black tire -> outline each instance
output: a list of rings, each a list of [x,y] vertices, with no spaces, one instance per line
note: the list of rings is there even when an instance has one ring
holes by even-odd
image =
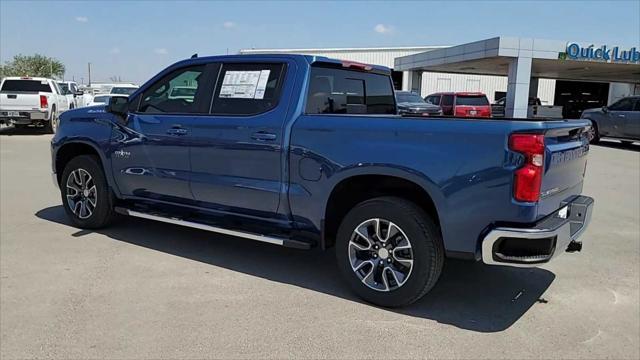
[[[51,117],[49,121],[45,122],[44,127],[44,132],[50,134],[55,134],[55,132],[57,128],[57,120],[58,122],[56,109],[54,106],[52,109]]]
[[[60,190],[62,202],[66,213],[75,225],[81,228],[90,229],[95,229],[104,227],[111,223],[115,217],[113,195],[110,190],[98,158],[92,155],[80,155],[69,161],[63,172],[60,183]],[[70,184],[78,188],[82,188],[76,180],[70,178],[76,170],[80,171],[82,170],[89,174],[91,181],[86,181],[87,185],[85,189],[95,186],[95,206],[88,217],[86,212],[82,215],[75,213],[67,196],[75,192],[67,186]],[[72,200],[76,205],[78,201]]]
[[[444,260],[444,250],[439,229],[427,213],[415,204],[402,198],[392,197],[379,197],[362,202],[355,206],[344,218],[338,230],[335,249],[338,265],[346,281],[359,297],[371,303],[385,307],[398,307],[410,304],[418,300],[431,290],[436,283],[442,271]],[[404,283],[394,289],[383,291],[376,290],[364,284],[362,279],[353,270],[350,258],[350,241],[357,227],[370,219],[379,218],[396,224],[411,242],[413,265]],[[395,261],[395,255],[388,255],[392,259],[387,261]],[[379,261],[384,257],[375,255]]]
[[[591,132],[590,137],[591,135],[590,143],[595,144],[596,144],[600,141],[600,137],[598,127],[596,122],[592,120],[590,120],[591,122]]]

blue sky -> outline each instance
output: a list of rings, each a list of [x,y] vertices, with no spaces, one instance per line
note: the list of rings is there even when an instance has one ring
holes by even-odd
[[[202,55],[234,53],[243,48],[370,47],[382,46],[453,45],[503,35],[590,42],[601,44],[634,46],[640,44],[640,0],[621,2],[577,1],[521,2],[517,1],[381,2],[241,2],[102,1],[80,2],[8,1],[0,0],[0,61],[4,62],[19,53],[28,54],[39,53],[61,59],[67,67],[66,78],[87,81],[87,63],[92,62],[92,77],[94,81],[106,80],[111,76],[119,76],[124,80],[143,82],[169,64],[197,52]]]

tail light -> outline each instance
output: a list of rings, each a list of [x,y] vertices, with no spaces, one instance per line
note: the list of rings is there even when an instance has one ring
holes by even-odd
[[[346,68],[352,68],[364,71],[370,71],[373,69],[371,65],[366,64],[352,61],[342,61],[342,66]]]
[[[48,108],[48,100],[46,96],[44,95],[40,95],[40,108]]]
[[[522,154],[525,158],[524,165],[515,171],[514,178],[514,183],[513,196],[515,200],[525,202],[535,202],[539,200],[540,196],[541,184],[544,167],[544,152],[545,148],[544,139],[544,135],[534,134],[512,134],[509,139],[509,148],[514,151]]]

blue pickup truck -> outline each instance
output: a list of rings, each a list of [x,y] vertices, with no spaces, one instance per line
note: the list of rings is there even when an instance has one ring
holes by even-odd
[[[178,62],[159,73],[129,97],[113,97],[108,105],[83,108],[63,113],[52,143],[53,179],[60,190],[63,207],[73,223],[82,228],[99,228],[108,225],[119,213],[298,249],[334,249],[340,270],[357,295],[377,305],[392,307],[410,304],[425,295],[437,282],[446,258],[461,258],[493,265],[537,266],[561,253],[581,250],[578,238],[589,223],[594,199],[581,195],[587,160],[589,122],[585,120],[546,121],[403,117],[398,115],[389,68],[318,57],[297,55],[240,55],[194,58]],[[191,89],[180,96],[172,96],[177,87]]]

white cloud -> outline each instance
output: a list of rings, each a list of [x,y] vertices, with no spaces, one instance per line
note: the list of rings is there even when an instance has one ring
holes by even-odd
[[[381,24],[377,24],[374,28],[374,31],[381,34],[388,34],[393,32],[394,31],[394,27],[390,25]]]
[[[155,50],[154,48],[154,53],[161,55],[165,55],[168,54],[168,50],[165,48],[156,48]]]
[[[111,51],[108,51],[112,54],[119,54],[121,52],[120,48],[116,47],[113,48],[109,50]]]
[[[88,17],[82,16],[79,16],[75,17],[75,20],[82,23],[87,23],[89,21]]]
[[[236,27],[236,23],[232,21],[226,21],[222,24],[224,28],[229,29]]]

